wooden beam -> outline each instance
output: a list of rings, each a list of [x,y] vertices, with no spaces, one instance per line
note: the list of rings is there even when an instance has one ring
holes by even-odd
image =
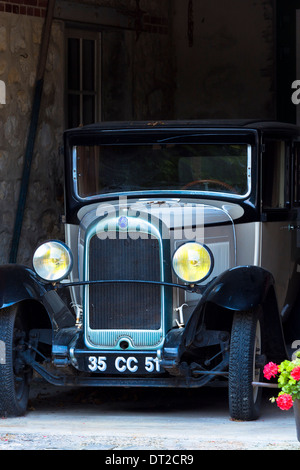
[[[119,10],[114,8],[95,5],[89,5],[66,0],[56,0],[56,4],[54,12],[54,18],[66,21],[91,24],[106,27],[131,30],[136,30],[136,20],[141,11],[136,10],[120,9]]]

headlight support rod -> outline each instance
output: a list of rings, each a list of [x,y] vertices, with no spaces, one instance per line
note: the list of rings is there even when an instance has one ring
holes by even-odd
[[[203,294],[207,287],[209,283],[202,286],[194,284],[190,285],[183,285],[174,283],[170,283],[162,281],[133,280],[127,280],[121,279],[123,280],[99,280],[83,281],[52,283],[54,289],[59,289],[67,287],[72,287],[89,285],[98,284],[108,284],[112,283],[113,284],[130,283],[149,284],[160,285],[165,287],[180,288],[188,292]]]

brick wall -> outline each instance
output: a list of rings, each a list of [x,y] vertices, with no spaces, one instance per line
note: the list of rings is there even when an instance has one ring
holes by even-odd
[[[38,17],[43,17],[46,15],[46,11],[48,0],[0,0],[0,12],[4,12]],[[153,16],[148,14],[144,14],[142,18],[143,30],[151,33],[168,34],[168,19],[163,17]]]
[[[41,17],[45,17],[48,0],[0,0],[0,12],[4,12],[25,15],[30,16]]]

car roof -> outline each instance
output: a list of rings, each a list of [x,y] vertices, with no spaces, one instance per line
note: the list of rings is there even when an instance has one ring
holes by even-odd
[[[210,119],[206,120],[171,120],[161,121],[157,120],[147,121],[106,121],[88,125],[65,131],[66,133],[73,132],[88,131],[115,130],[142,129],[157,128],[161,129],[166,128],[180,129],[189,128],[207,129],[209,128],[236,129],[243,128],[272,131],[273,130],[277,130],[288,131],[296,133],[300,133],[300,127],[294,124],[268,120],[246,119]]]

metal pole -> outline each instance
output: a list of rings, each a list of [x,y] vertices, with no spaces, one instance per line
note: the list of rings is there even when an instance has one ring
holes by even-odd
[[[252,382],[252,385],[255,386],[267,388],[278,388],[278,385],[276,384],[260,382]]]

